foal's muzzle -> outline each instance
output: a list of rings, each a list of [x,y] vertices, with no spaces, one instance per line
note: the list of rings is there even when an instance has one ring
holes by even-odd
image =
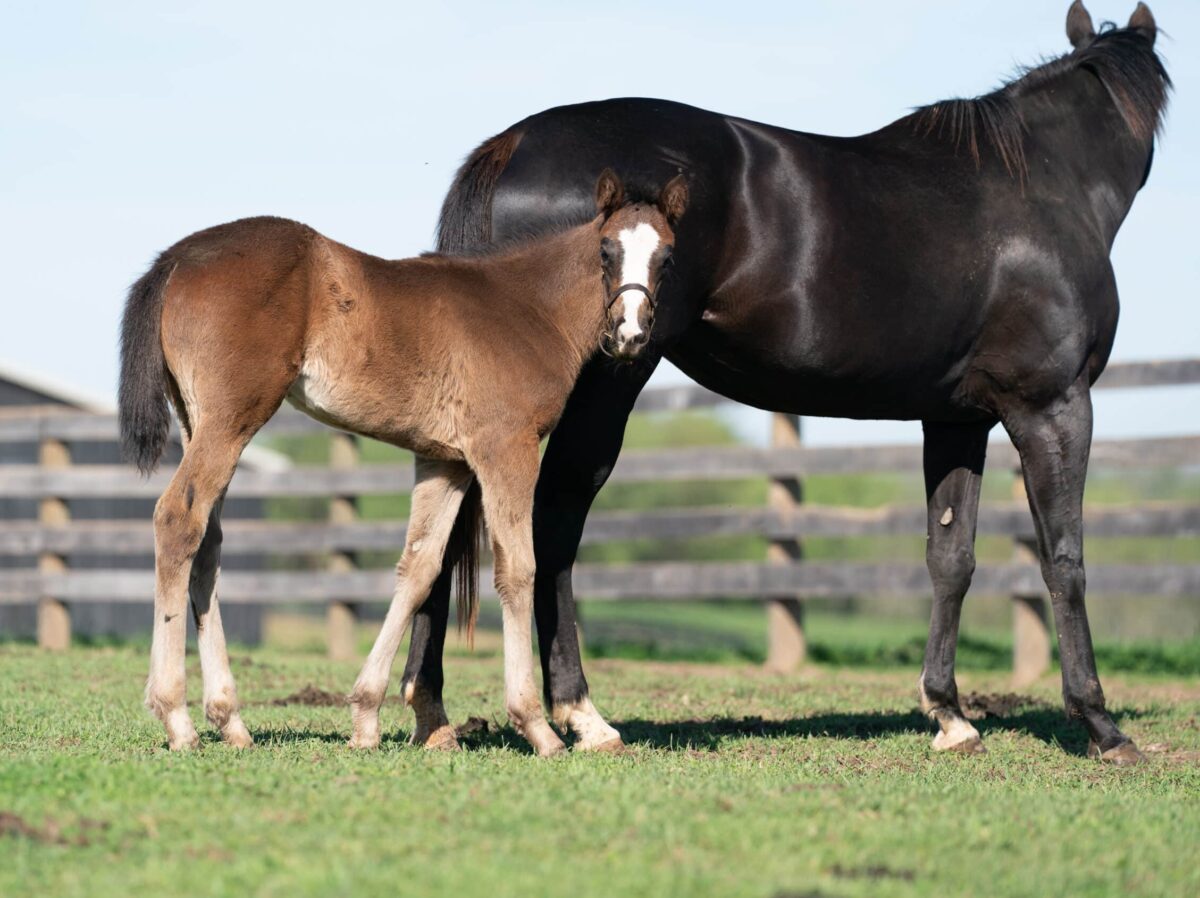
[[[657,299],[656,293],[649,290],[644,284],[628,283],[619,287],[614,291],[607,291],[606,308],[607,329],[601,343],[602,351],[614,358],[623,361],[632,361],[637,359],[649,341],[650,332],[653,326]],[[631,292],[642,293],[645,298],[645,312],[639,307],[635,333],[625,336],[621,334],[627,319],[623,316],[619,322],[613,318],[613,307],[622,295]]]

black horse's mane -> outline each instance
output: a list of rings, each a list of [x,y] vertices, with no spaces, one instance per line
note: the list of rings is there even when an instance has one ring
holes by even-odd
[[[1172,82],[1150,38],[1137,28],[1120,28],[1105,22],[1099,35],[1085,48],[1019,70],[1015,76],[990,93],[974,98],[948,99],[919,108],[906,119],[920,135],[952,140],[956,148],[965,147],[978,167],[982,146],[990,146],[1010,174],[1023,178],[1027,170],[1024,148],[1025,124],[1016,101],[1023,96],[1070,72],[1080,69],[1091,71],[1109,92],[1132,135],[1144,140],[1159,133]]]

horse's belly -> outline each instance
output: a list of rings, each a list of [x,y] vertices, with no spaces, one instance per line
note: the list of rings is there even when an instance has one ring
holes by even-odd
[[[286,396],[289,403],[299,410],[328,425],[346,430],[356,430],[357,408],[349,394],[354,392],[346,377],[340,377],[318,356],[309,356],[305,360],[296,379],[291,386]]]
[[[957,366],[907,353],[873,353],[850,346],[845,353],[829,358],[829,346],[813,347],[806,352],[802,341],[772,343],[768,336],[745,344],[729,334],[700,326],[689,332],[669,353],[670,359],[688,375],[706,387],[742,403],[769,410],[816,416],[869,419],[914,420],[924,418],[954,419],[976,415],[978,411],[962,395],[960,388],[965,358]]]
[[[358,376],[350,366],[331,365],[319,355],[309,353],[286,396],[287,401],[300,411],[333,428],[374,438],[427,457],[458,460],[463,456],[453,437],[453,426],[443,415],[431,422],[418,421],[412,404],[401,389],[391,389],[370,376]]]

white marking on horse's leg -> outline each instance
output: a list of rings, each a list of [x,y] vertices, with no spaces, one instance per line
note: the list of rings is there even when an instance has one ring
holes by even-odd
[[[440,463],[418,458],[406,547],[397,568],[397,585],[382,628],[358,677],[351,695],[353,730],[350,746],[357,748],[375,748],[380,742],[379,709],[385,697],[395,656],[412,615],[425,600],[440,570],[443,556],[461,501],[471,481],[470,471],[461,463]]]
[[[983,750],[982,740],[978,732],[971,724],[961,717],[947,715],[944,719],[939,718],[939,730],[932,743],[934,749],[938,751],[957,750],[975,753]]]
[[[497,575],[497,587],[502,597],[502,608],[506,706],[511,722],[541,757],[549,757],[565,751],[564,744],[545,719],[533,674],[532,641],[532,565],[525,566],[520,560],[509,560],[509,572]]]
[[[595,708],[589,698],[585,696],[582,700],[568,704],[556,705],[553,710],[553,719],[560,727],[569,729],[577,738],[573,748],[578,751],[601,750],[613,750],[623,746],[619,732],[607,723]]]
[[[203,680],[203,700],[206,717],[221,733],[226,743],[237,748],[250,748],[254,742],[240,716],[237,690],[230,666],[217,597],[215,583],[206,614],[197,614],[197,640]]]
[[[621,230],[617,236],[623,251],[621,278],[620,285],[635,284],[649,287],[649,273],[651,260],[660,243],[659,232],[647,222],[641,222],[634,227]],[[618,339],[627,341],[641,334],[639,315],[641,307],[647,300],[643,293],[631,291],[621,295],[623,303],[623,320],[617,332]]]
[[[200,551],[207,529],[209,513],[231,478],[241,446],[220,436],[203,442],[198,430],[194,430],[183,459],[155,507],[154,518],[155,548],[155,592],[150,671],[145,692],[145,704],[165,725],[169,747],[173,750],[195,747],[200,741],[186,708],[186,617],[194,559]]]
[[[924,687],[924,670],[918,682],[919,699],[922,712],[940,728],[932,743],[932,747],[938,751],[951,750],[974,754],[986,753],[986,748],[979,733],[962,715],[960,708],[937,704],[928,696]]]
[[[203,683],[203,705],[207,719],[219,730],[227,744],[237,748],[248,748],[254,743],[240,716],[236,686],[230,667],[217,594],[220,569],[221,525],[220,518],[223,501],[218,501],[211,512],[204,538],[193,560],[189,588],[197,629],[197,640]]]
[[[486,467],[475,469],[480,481],[485,519],[492,538],[495,584],[501,599],[505,677],[505,703],[510,721],[540,756],[547,757],[565,751],[565,746],[546,720],[535,681],[532,648],[533,589],[536,563],[534,554],[532,510],[539,465],[536,437],[526,441],[493,447]]]

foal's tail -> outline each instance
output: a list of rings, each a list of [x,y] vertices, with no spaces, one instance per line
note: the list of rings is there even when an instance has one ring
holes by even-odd
[[[491,241],[491,212],[496,183],[520,142],[523,132],[518,124],[485,141],[473,151],[460,168],[443,203],[437,229],[437,248],[439,252],[453,254],[482,249]]]
[[[164,292],[176,264],[168,252],[160,255],[150,269],[130,288],[123,316],[121,332],[121,364],[119,388],[119,424],[122,454],[145,475],[154,470],[167,442],[170,423],[167,394],[167,374],[160,334]]]
[[[453,527],[448,545],[447,557],[455,559],[455,567],[458,629],[460,633],[465,629],[469,646],[473,648],[474,633],[478,612],[478,578],[482,523],[481,502],[481,489],[476,478],[465,494]]]

